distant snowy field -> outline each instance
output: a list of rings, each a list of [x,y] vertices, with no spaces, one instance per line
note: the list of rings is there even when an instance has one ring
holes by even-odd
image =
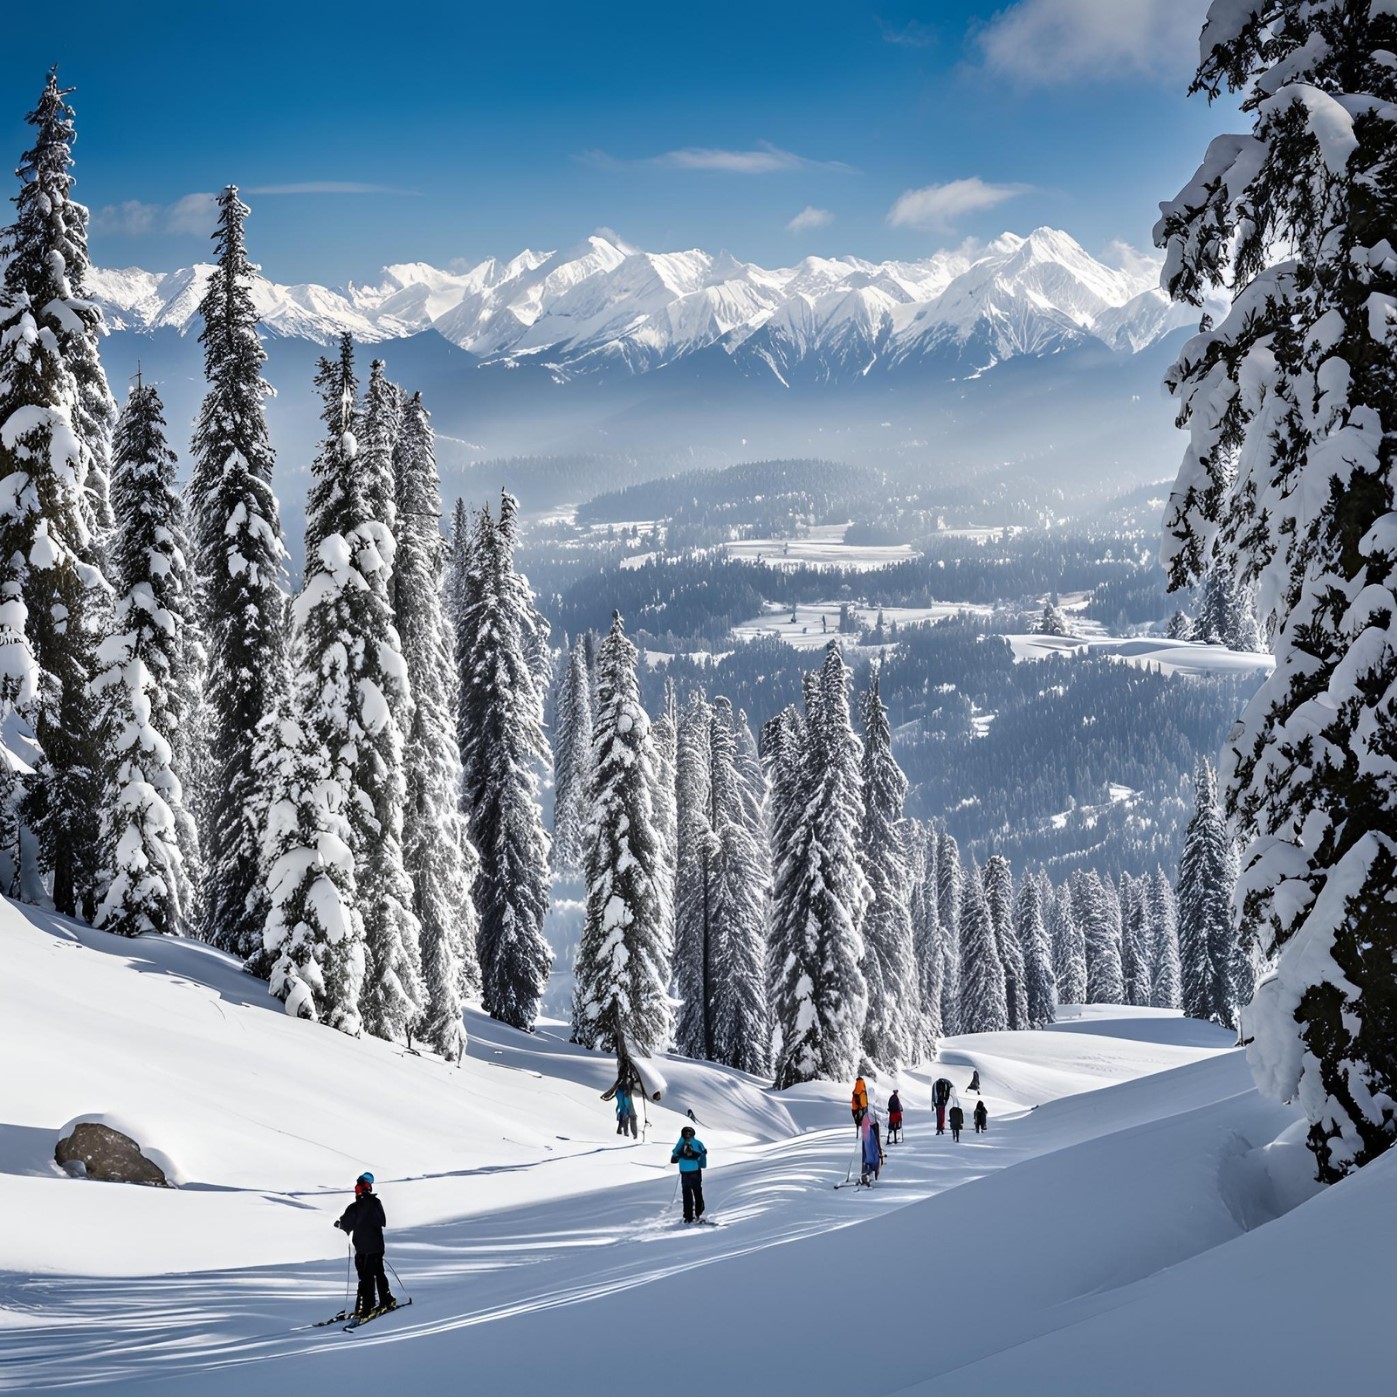
[[[843,542],[848,523],[812,526],[802,537],[754,539],[728,543],[724,546],[730,559],[749,562],[762,561],[773,567],[837,567],[859,570],[870,570],[917,556],[919,552],[909,545],[854,545]]]
[[[9,1070],[0,1080],[0,1169],[7,1203],[0,1277],[0,1391],[166,1393],[1354,1393],[1394,1393],[1394,1155],[1317,1194],[1296,1113],[1260,1098],[1229,1035],[1169,1012],[1069,1006],[1053,1030],[949,1038],[935,1063],[902,1075],[907,1135],[874,1190],[832,1189],[851,1164],[846,1084],[811,1084],[779,1094],[724,1069],[666,1058],[667,1103],[650,1107],[646,1141],[623,1144],[599,1092],[611,1081],[612,1061],[569,1046],[557,1024],[527,1036],[471,1015],[472,1047],[461,1066],[291,1020],[226,956],[194,943],[146,938],[129,943],[5,902],[0,905],[0,1016]],[[363,1168],[376,1173],[390,1223],[388,1253],[415,1305],[352,1336],[305,1327],[343,1304],[347,1255],[332,1225]],[[69,1179],[51,1161],[63,1126],[99,1113],[170,1159],[182,1187],[162,1190]],[[688,1107],[712,1156],[705,1190],[721,1230],[678,1227],[668,1151]],[[991,1117],[987,1136],[936,1137],[929,1118],[930,1080],[947,1075],[961,1095],[976,1070]],[[1325,1255],[1347,1257],[1345,1276],[1323,1270]]]

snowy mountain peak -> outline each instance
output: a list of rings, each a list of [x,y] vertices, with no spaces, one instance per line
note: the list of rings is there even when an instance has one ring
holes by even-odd
[[[419,261],[386,265],[371,281],[337,290],[318,285],[282,286],[258,276],[253,297],[268,334],[327,342],[345,331],[368,344],[432,330],[483,360],[546,362],[559,378],[610,370],[643,373],[717,343],[751,373],[807,373],[821,379],[905,366],[929,358],[969,365],[973,372],[1007,358],[1048,353],[1072,343],[1097,341],[1122,354],[1136,353],[1192,316],[1167,302],[1148,273],[1130,274],[1099,262],[1066,232],[1041,226],[1023,237],[1007,232],[981,247],[941,251],[919,261],[874,263],[851,255],[805,258],[791,268],[765,269],[725,253],[641,251],[604,228],[563,251],[526,250],[505,262],[491,257],[466,270],[444,270]],[[194,332],[209,265],[198,265],[163,274],[134,269],[93,271],[92,288],[114,330]]]

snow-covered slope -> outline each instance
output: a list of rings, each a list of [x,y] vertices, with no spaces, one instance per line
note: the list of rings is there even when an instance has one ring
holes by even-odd
[[[525,1035],[471,1016],[472,1049],[461,1066],[287,1019],[228,957],[192,943],[148,938],[129,943],[0,903],[0,1023],[11,1071],[0,1077],[0,1167],[7,1207],[0,1287],[0,1392],[242,1393],[1059,1392],[1393,1392],[1393,1158],[1317,1197],[1296,1113],[1260,1099],[1230,1035],[1166,1012],[1070,1006],[1054,1031],[948,1039],[937,1062],[901,1076],[907,1132],[874,1190],[834,1190],[851,1158],[846,1084],[809,1084],[779,1095],[725,1069],[666,1058],[667,1097],[642,1144],[621,1143],[598,1093],[612,1065],[547,1032]],[[331,1225],[364,1167],[374,1169],[389,1217],[389,1258],[415,1305],[353,1336],[309,1326],[343,1303],[347,1256]],[[56,1134],[73,1116],[100,1112],[123,1122],[174,1161],[183,1187],[160,1190],[67,1178],[51,1164]],[[719,1230],[676,1226],[669,1150],[684,1107],[693,1109],[711,1157],[704,1187]],[[991,1130],[955,1144],[931,1130],[930,1080],[945,1074],[961,1093],[979,1070]],[[1337,1259],[1315,1285],[1318,1256]]]
[[[314,285],[284,287],[258,277],[253,298],[270,333],[324,342],[345,330],[367,343],[433,330],[484,360],[543,361],[565,379],[600,371],[645,372],[717,345],[747,373],[818,381],[850,378],[927,363],[974,372],[1001,360],[1095,342],[1132,354],[1193,317],[1169,303],[1147,276],[1125,274],[1095,261],[1066,233],[1040,228],[1025,238],[1005,233],[978,255],[940,252],[924,261],[872,263],[856,258],[808,258],[792,268],[770,270],[701,249],[656,255],[599,234],[564,252],[524,252],[504,263],[491,259],[461,274],[414,262],[384,268],[373,283],[336,290]],[[203,264],[162,275],[133,269],[94,271],[92,289],[115,329],[196,331],[197,305],[210,269]]]

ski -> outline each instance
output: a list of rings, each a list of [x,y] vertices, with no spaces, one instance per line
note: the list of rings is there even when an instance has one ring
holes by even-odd
[[[317,1321],[313,1323],[312,1328],[318,1328],[327,1326],[338,1323],[342,1323],[350,1319],[353,1313],[349,1309],[344,1309],[327,1319]]]
[[[346,1333],[352,1332],[378,1318],[413,1304],[412,1297],[398,1301],[394,1306],[377,1308],[360,1319],[352,1319],[342,1327]]]

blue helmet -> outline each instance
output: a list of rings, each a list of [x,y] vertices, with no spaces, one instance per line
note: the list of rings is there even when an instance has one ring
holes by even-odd
[[[356,1183],[361,1183],[374,1184],[374,1177],[372,1173],[366,1171],[359,1176]]]

